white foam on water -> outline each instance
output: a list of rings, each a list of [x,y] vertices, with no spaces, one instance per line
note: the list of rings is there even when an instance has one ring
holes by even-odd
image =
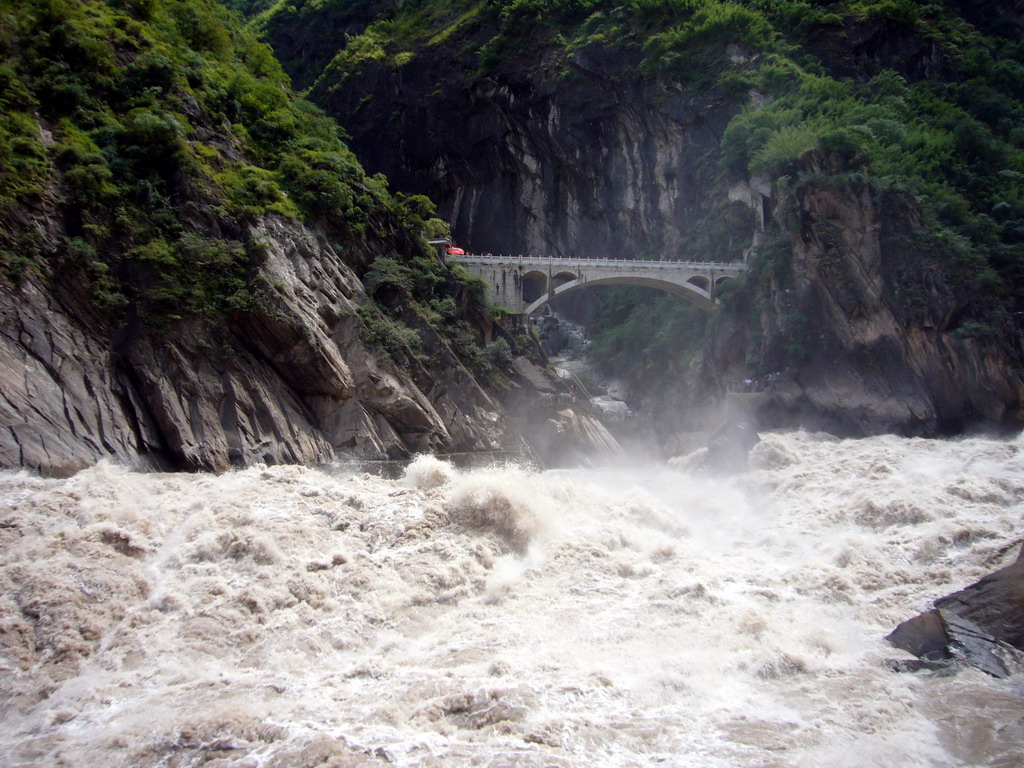
[[[344,477],[301,467],[257,467],[223,475],[139,474],[105,462],[64,481],[0,472],[0,764],[138,766],[640,766],[1014,766],[1024,763],[1024,680],[996,680],[972,671],[950,678],[890,673],[883,660],[903,655],[880,640],[899,622],[1016,557],[1024,492],[1022,440],[933,441],[883,437],[852,441],[796,432],[766,435],[752,455],[753,471],[727,479],[667,468],[535,472],[515,467],[460,471],[433,457],[419,457],[398,481],[363,474]]]

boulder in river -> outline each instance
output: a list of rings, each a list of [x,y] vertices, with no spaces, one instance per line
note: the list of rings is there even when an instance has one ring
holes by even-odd
[[[989,575],[960,591],[937,600],[934,609],[901,623],[886,639],[893,645],[911,653],[921,661],[895,661],[889,664],[895,671],[916,671],[920,669],[954,669],[966,665],[973,666],[997,677],[1003,678],[1024,671],[1024,555],[1023,548],[1022,553],[1014,563]]]
[[[892,644],[915,655],[920,661],[892,661],[889,666],[896,671],[917,671],[921,669],[948,669],[952,671],[961,666],[973,666],[997,678],[1005,678],[1015,673],[1024,672],[1024,655],[1008,644],[997,639],[973,622],[947,610],[935,609],[900,624],[886,639]]]
[[[977,582],[960,591],[939,599],[935,604],[936,608],[952,612],[979,625],[998,640],[1006,643],[1024,652],[1024,547],[1021,552],[1014,563],[990,574]]]

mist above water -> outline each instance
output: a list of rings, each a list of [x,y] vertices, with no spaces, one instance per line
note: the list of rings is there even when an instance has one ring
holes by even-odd
[[[428,456],[415,461],[401,481],[293,467],[253,468],[223,475],[139,474],[105,463],[62,481],[16,473],[0,474],[0,765],[189,766],[486,766],[1017,766],[1024,761],[1024,680],[998,681],[973,671],[949,678],[889,673],[883,661],[902,654],[880,640],[894,625],[1015,557],[1024,495],[1022,440],[927,441],[885,437],[848,441],[797,433],[763,436],[746,475],[714,479],[666,468],[534,472],[512,466],[463,472]]]

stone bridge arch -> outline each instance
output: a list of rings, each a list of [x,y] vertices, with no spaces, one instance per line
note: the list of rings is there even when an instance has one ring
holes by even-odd
[[[579,279],[579,275],[573,271],[562,270],[553,275],[552,274],[550,286],[552,290],[556,290],[561,286],[573,281],[577,281]]]
[[[521,278],[521,297],[523,301],[529,303],[545,295],[548,291],[549,287],[547,274],[538,270],[531,270],[523,274]]]
[[[546,294],[528,303],[522,314],[533,315],[555,297],[586,288],[601,285],[633,285],[657,289],[680,297],[709,312],[715,307],[716,303],[709,290],[688,281],[682,283],[650,277],[634,276],[614,276],[616,277],[593,278],[588,279],[578,278],[562,284]]]
[[[686,282],[690,283],[705,292],[709,294],[711,282],[709,277],[700,275],[696,275],[689,278]]]

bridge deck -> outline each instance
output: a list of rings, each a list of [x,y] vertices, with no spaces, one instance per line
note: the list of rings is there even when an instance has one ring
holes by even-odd
[[[635,259],[583,258],[561,257],[466,254],[450,256],[446,258],[465,264],[504,266],[520,265],[525,266],[578,268],[583,267],[627,267],[631,269],[668,270],[707,270],[727,272],[743,272],[747,266],[742,262],[679,261],[654,261]]]

